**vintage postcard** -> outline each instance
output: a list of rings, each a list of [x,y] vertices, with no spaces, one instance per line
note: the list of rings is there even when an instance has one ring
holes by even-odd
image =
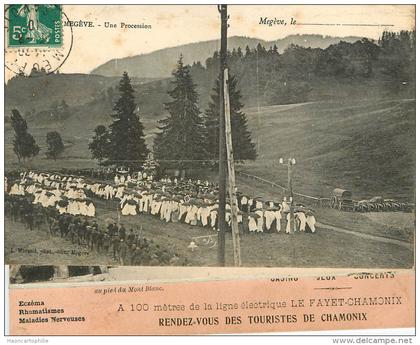
[[[4,6],[5,90],[4,129],[4,195],[5,263],[9,265],[10,334],[146,334],[225,333],[391,327],[414,327],[416,57],[415,5],[11,5]],[[177,327],[188,311],[174,308],[173,315],[153,308],[149,326],[128,327],[125,312],[131,297],[123,287],[137,281],[150,308],[158,297],[169,301],[181,298],[178,305],[200,304],[194,327]],[[46,316],[46,321],[20,321],[22,311],[41,307],[19,308],[15,301],[42,301],[47,308],[59,307],[89,321],[83,323],[64,320],[59,327]],[[73,300],[91,295],[91,303],[108,303],[109,317],[118,319],[113,328],[102,328],[84,306],[77,312],[69,307]],[[269,309],[241,308],[254,288],[259,290]],[[311,300],[341,298],[348,304],[319,305],[319,314]],[[232,315],[216,305],[238,304]],[[122,298],[103,300],[105,288]],[[270,310],[270,303],[284,298],[285,306]],[[179,293],[199,289],[203,295],[193,296]],[[226,296],[215,294],[215,288],[226,290]],[[356,309],[349,302],[361,297]],[[230,285],[238,283],[238,296]],[[264,318],[252,318],[265,310]],[[400,315],[398,323],[389,315]],[[300,295],[301,306],[294,309]],[[67,297],[60,302],[64,290]]]

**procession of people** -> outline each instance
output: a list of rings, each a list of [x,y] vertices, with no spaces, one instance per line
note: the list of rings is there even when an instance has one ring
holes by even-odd
[[[117,171],[111,181],[104,181],[68,174],[28,171],[20,173],[18,177],[6,179],[6,211],[14,221],[22,220],[30,230],[43,224],[47,224],[51,234],[60,236],[78,245],[83,245],[100,253],[110,254],[119,264],[157,264],[162,261],[168,265],[174,256],[160,249],[157,254],[144,255],[146,239],[141,239],[137,228],[126,231],[125,227],[107,219],[108,223],[102,230],[97,222],[95,202],[99,199],[117,202],[119,211],[118,218],[129,216],[147,215],[155,217],[166,223],[177,222],[192,226],[201,227],[218,232],[218,185],[205,180],[166,177],[158,179],[144,173],[130,173],[126,171]],[[294,206],[294,222],[291,222],[290,201],[285,197],[280,201],[266,201],[259,197],[253,197],[237,192],[238,222],[240,234],[289,233],[296,231],[314,233],[316,221],[313,210],[299,204]],[[233,203],[227,197],[226,210],[226,223],[230,229]]]

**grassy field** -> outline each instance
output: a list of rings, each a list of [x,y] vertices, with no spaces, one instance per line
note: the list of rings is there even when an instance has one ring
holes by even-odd
[[[256,267],[322,267],[359,268],[412,268],[414,255],[412,245],[408,248],[397,244],[367,240],[355,235],[345,234],[320,227],[315,234],[299,233],[287,235],[283,232],[279,234],[245,235],[241,236],[241,245],[243,266]],[[35,230],[28,235],[28,231],[20,223],[6,222],[6,262],[41,264],[55,264],[62,263],[75,265],[86,264],[115,264],[111,256],[99,255],[94,253],[86,254],[86,248],[73,245],[68,241],[57,237],[51,237],[41,230]],[[164,223],[152,216],[139,215],[122,217],[121,222],[128,229],[132,228],[141,232],[144,237],[151,239],[157,244],[179,254],[181,258],[180,262],[192,266],[217,266],[217,246],[212,246],[202,244],[193,252],[187,248],[193,237],[216,234],[211,230],[179,223]],[[117,218],[117,202],[107,203],[95,200],[97,207],[97,218],[103,227],[106,218]],[[81,256],[59,254],[39,253],[41,249],[52,250],[56,251],[62,249],[79,251],[85,254]],[[231,236],[227,234],[226,249],[227,265],[233,265],[233,257]],[[17,248],[38,249],[38,253],[16,253]]]
[[[239,168],[244,171],[278,183],[284,186],[287,182],[287,169],[278,165],[278,158],[296,157],[297,164],[294,170],[294,190],[309,195],[329,197],[333,189],[337,187],[352,190],[355,199],[369,198],[379,195],[385,197],[414,201],[415,189],[415,100],[336,100],[334,101],[267,107],[259,109],[253,108],[247,110],[248,121],[258,148],[258,158],[256,162]]]
[[[318,222],[328,225],[332,225],[344,229],[367,234],[400,240],[413,243],[415,235],[415,213],[391,212],[373,212],[369,213],[345,212],[329,208],[313,207],[316,212],[316,218]],[[240,177],[237,180],[238,189],[252,196],[257,194],[268,200],[280,200],[284,194],[283,192],[270,186],[257,181],[246,178]]]

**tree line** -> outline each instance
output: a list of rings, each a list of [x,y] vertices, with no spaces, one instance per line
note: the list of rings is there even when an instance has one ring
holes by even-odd
[[[153,142],[153,147],[150,151],[145,142],[144,128],[141,121],[139,107],[135,105],[134,90],[128,75],[125,71],[119,84],[119,97],[113,108],[113,122],[107,127],[101,124],[95,128],[92,140],[88,145],[93,157],[102,165],[126,166],[135,170],[142,166],[151,151],[162,169],[178,169],[182,171],[192,168],[211,166],[217,164],[218,157],[219,123],[220,100],[219,96],[220,78],[216,79],[211,99],[206,110],[202,112],[199,106],[199,95],[191,74],[191,67],[184,64],[181,55],[173,72],[168,92],[170,100],[164,104],[168,116],[158,121],[157,126],[158,132]],[[235,161],[256,160],[256,150],[249,131],[246,116],[242,111],[241,94],[237,87],[237,83],[233,75],[228,80],[230,93],[232,130],[232,136]]]
[[[123,166],[135,170],[140,169],[152,153],[162,169],[177,169],[182,170],[213,166],[217,164],[218,156],[220,96],[220,78],[216,79],[209,104],[203,112],[199,106],[199,95],[191,74],[191,67],[184,64],[181,56],[174,71],[167,91],[170,101],[163,104],[169,116],[158,121],[157,126],[158,132],[153,142],[153,146],[150,150],[146,145],[144,129],[140,116],[140,110],[135,101],[135,92],[127,72],[124,72],[118,86],[118,94],[113,105],[111,117],[112,121],[109,126],[99,125],[95,128],[93,136],[88,146],[93,158],[97,160],[100,165],[107,166]],[[235,161],[256,160],[256,150],[248,127],[246,115],[242,112],[241,94],[237,87],[237,82],[234,76],[230,75],[228,80],[230,96],[232,132],[232,137]],[[28,131],[28,126],[26,121],[20,114],[18,110],[12,109],[11,123],[15,133],[13,144],[15,153],[19,162],[24,162],[39,154],[40,150],[33,137]],[[47,157],[55,159],[65,150],[60,134],[55,131],[47,133]]]
[[[318,48],[307,48],[292,44],[282,54],[275,45],[266,49],[261,43],[252,49],[247,46],[244,51],[240,48],[228,51],[228,62],[230,69],[235,75],[243,95],[243,101],[248,105],[269,105],[305,102],[311,100],[311,92],[321,89],[321,83],[338,82],[343,85],[353,82],[357,84],[372,82],[379,82],[386,83],[386,90],[395,93],[398,85],[412,86],[414,91],[415,79],[415,31],[388,32],[386,30],[376,42],[365,38],[352,43],[341,41],[324,49]],[[218,73],[220,60],[219,53],[215,52],[204,64],[197,62],[193,63],[191,71],[201,90],[210,89],[212,77]]]

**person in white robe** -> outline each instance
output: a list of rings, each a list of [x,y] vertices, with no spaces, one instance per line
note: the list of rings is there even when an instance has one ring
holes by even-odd
[[[19,185],[20,184],[17,183],[13,184],[10,190],[9,194],[12,195],[19,195]]]
[[[78,215],[80,213],[79,204],[75,199],[71,199],[70,201],[69,199],[69,204],[67,208],[67,212],[70,214],[74,215]]]
[[[187,207],[186,216],[184,221],[186,224],[190,224],[190,222],[193,216],[192,210],[192,206],[194,205],[189,204]]]
[[[248,218],[248,228],[251,233],[255,233],[258,229],[257,222],[257,217],[252,215],[249,215]]]
[[[111,185],[107,185],[104,190],[105,192],[105,196],[107,200],[109,200],[113,198],[114,196],[115,190]]]
[[[119,185],[116,192],[115,197],[116,198],[121,199],[124,194],[124,186],[120,185]]]
[[[49,198],[48,195],[47,196],[45,189],[41,194],[38,200],[40,204],[44,207],[48,207]]]
[[[157,215],[160,211],[161,205],[162,207],[162,202],[160,198],[161,197],[157,197],[157,199],[154,199],[151,204],[151,214],[153,215]]]
[[[159,209],[160,220],[164,220],[165,218],[166,213],[168,206],[168,200],[166,198],[162,198],[162,202],[160,210]]]
[[[290,214],[291,214],[290,212],[288,213],[287,214],[286,220],[287,218],[286,233],[289,234],[290,234],[291,230]],[[295,215],[294,223],[294,227],[293,231],[296,231],[296,217]]]
[[[200,220],[202,224],[203,227],[206,227],[208,225],[208,221],[210,216],[210,207],[208,206],[204,206],[206,207],[202,207],[200,213]]]
[[[137,205],[135,201],[131,198],[125,202],[123,207],[121,211],[121,214],[125,216],[128,215],[135,215],[137,214],[136,207]]]
[[[42,191],[43,190],[39,189],[35,191],[34,194],[34,199],[32,203],[35,204],[36,204],[41,202],[39,200],[42,195]]]
[[[300,212],[296,212],[296,217],[298,218],[299,222],[299,231],[303,231],[304,233],[306,226],[306,217],[304,212],[302,211]]]
[[[213,230],[216,230],[216,224],[218,216],[218,203],[217,205],[216,203],[210,211],[210,224]]]
[[[86,201],[84,200],[77,200],[78,208],[78,212],[76,214],[84,216],[87,216],[88,211],[88,207]]]
[[[275,212],[272,207],[264,211],[265,226],[268,231],[270,230],[273,223],[276,219]]]
[[[277,232],[280,232],[281,230],[281,223],[283,210],[282,212],[282,208],[281,204],[275,212],[274,212],[276,224],[276,228]]]
[[[315,226],[316,224],[316,220],[314,214],[312,212],[308,212],[306,216],[306,223],[312,232],[313,234],[316,230]]]
[[[178,221],[180,221],[182,219],[183,215],[187,213],[189,205],[189,204],[184,203],[182,199],[180,202],[179,209],[179,214]]]
[[[119,204],[120,202],[120,208],[123,208],[123,206],[127,200],[131,199],[132,198],[131,195],[126,194],[122,196],[122,199],[121,197]]]
[[[58,202],[60,198],[58,197],[54,194],[50,192],[48,196],[47,207],[50,207],[48,206],[54,207],[56,203],[57,202]]]
[[[261,209],[257,210],[254,212],[259,216],[257,220],[257,232],[260,233],[264,232],[263,225],[264,227],[264,211]]]

